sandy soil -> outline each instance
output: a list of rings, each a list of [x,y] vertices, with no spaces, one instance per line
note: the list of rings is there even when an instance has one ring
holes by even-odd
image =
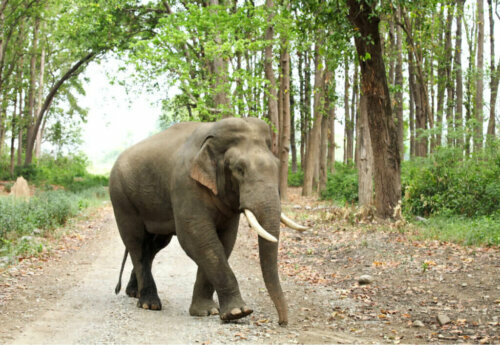
[[[307,218],[314,229],[300,234],[284,227],[280,255],[283,288],[289,301],[290,323],[286,328],[278,326],[276,312],[266,292],[258,263],[256,235],[242,222],[237,243],[230,262],[239,281],[243,297],[254,312],[250,317],[231,323],[222,323],[217,316],[200,318],[190,317],[188,313],[196,266],[183,252],[175,238],[155,259],[154,273],[163,307],[161,311],[142,310],[136,307],[136,300],[128,297],[123,291],[117,296],[114,292],[124,248],[119,237],[110,206],[105,207],[90,220],[85,220],[59,242],[50,255],[25,260],[3,272],[0,277],[0,343],[7,343],[226,343],[448,343],[500,343],[500,257],[498,248],[481,248],[472,250],[453,245],[410,241],[400,232],[371,231],[362,226],[349,227],[340,222],[328,219],[328,210],[295,197],[285,208],[295,211],[297,218]],[[362,273],[371,275],[373,281],[367,285],[359,286],[357,279]],[[441,327],[436,320],[437,314],[445,314],[451,321]],[[129,259],[123,276],[126,284],[131,267]],[[427,259],[426,270],[422,271],[422,259]]]

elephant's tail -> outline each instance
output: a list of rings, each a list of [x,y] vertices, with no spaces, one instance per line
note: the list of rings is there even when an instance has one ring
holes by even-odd
[[[120,292],[121,288],[121,280],[124,268],[127,258],[128,254],[128,250],[126,248],[125,251],[124,256],[123,258],[121,267],[119,277],[118,283],[115,289],[115,294],[117,294]]]

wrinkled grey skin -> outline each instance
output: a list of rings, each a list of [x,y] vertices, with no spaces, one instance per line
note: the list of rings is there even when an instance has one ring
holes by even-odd
[[[157,252],[169,244],[172,236],[176,234],[183,250],[199,265],[190,308],[190,315],[203,316],[219,313],[222,320],[233,320],[253,313],[242,299],[237,281],[228,261],[236,239],[240,213],[245,209],[252,211],[262,226],[275,237],[279,239],[280,213],[280,203],[278,187],[278,161],[270,151],[271,139],[269,127],[264,121],[253,118],[244,119],[231,118],[212,123],[180,123],[139,143],[122,153],[113,167],[110,177],[110,195],[119,231],[126,248],[130,255],[134,266],[126,291],[128,295],[139,299],[138,306],[147,309],[161,310],[161,303],[151,271],[152,262]],[[259,238],[259,249],[261,266],[266,287],[278,311],[280,324],[286,324],[288,320],[286,303],[280,284],[277,265],[278,244]],[[213,300],[214,290],[218,296],[220,307]]]

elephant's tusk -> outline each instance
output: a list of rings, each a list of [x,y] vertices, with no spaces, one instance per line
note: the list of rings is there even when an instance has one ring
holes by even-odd
[[[258,234],[258,235],[267,240],[273,242],[278,242],[278,240],[272,235],[265,230],[260,224],[253,213],[249,210],[248,209],[244,209],[244,213],[250,225]]]
[[[281,217],[280,218],[282,223],[291,228],[298,231],[304,231],[310,229],[307,227],[296,223],[288,217],[283,213],[281,213]]]

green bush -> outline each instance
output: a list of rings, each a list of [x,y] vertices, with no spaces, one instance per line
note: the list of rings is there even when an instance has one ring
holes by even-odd
[[[335,171],[332,173],[328,173],[327,185],[325,191],[323,191],[321,195],[322,199],[329,199],[342,202],[348,202],[350,203],[358,201],[358,176],[357,171],[354,166],[336,162],[335,165]]]
[[[74,193],[62,190],[42,192],[28,200],[19,199],[12,197],[0,197],[0,238],[5,238],[22,235],[31,235],[36,231],[49,230],[65,224],[68,219],[78,214],[80,210],[88,206],[93,199],[106,197],[108,192],[102,187],[93,187],[95,188],[79,193]]]
[[[461,150],[445,148],[439,148],[436,153],[426,158],[403,162],[402,177],[403,209],[406,214],[429,216],[434,214],[445,215],[461,215],[473,217],[493,214],[499,210],[500,196],[500,152],[494,148],[486,153],[467,159],[463,159]]]
[[[81,155],[74,155],[55,158],[46,154],[40,158],[35,164],[16,166],[14,172],[14,178],[22,176],[31,183],[50,191],[52,185],[57,185],[62,186],[66,189],[74,192],[78,192],[92,187],[108,185],[108,177],[89,174],[87,170],[88,163],[87,158]]]
[[[303,172],[300,167],[298,167],[297,172],[293,173],[290,167],[288,170],[288,186],[293,187],[299,187],[303,185],[303,180],[304,176]]]

